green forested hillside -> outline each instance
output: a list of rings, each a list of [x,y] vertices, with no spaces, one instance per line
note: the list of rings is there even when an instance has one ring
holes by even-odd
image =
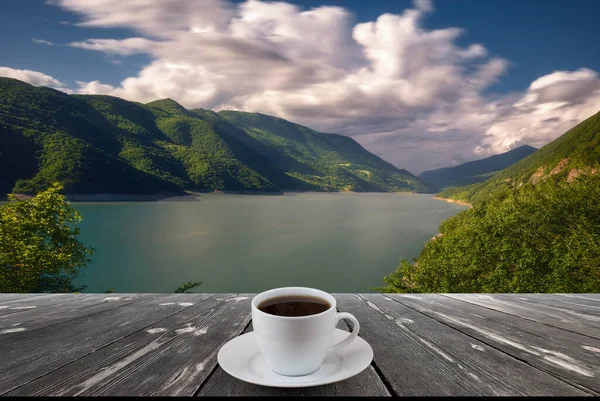
[[[442,223],[439,235],[427,243],[417,259],[411,262],[403,260],[397,270],[384,279],[388,286],[379,290],[394,292],[600,292],[600,113],[582,122],[565,134],[519,162],[482,183],[445,191],[440,195],[473,202],[471,208]]]
[[[495,175],[486,181],[469,186],[453,188],[442,191],[439,196],[473,203],[487,198],[498,192],[522,185],[528,182],[535,183],[549,180],[555,182],[570,180],[579,175],[594,171],[595,165],[600,163],[600,112],[573,127],[560,137],[541,148],[528,157]]]
[[[86,95],[69,95],[49,88],[35,87],[14,79],[0,78],[0,193],[33,193],[55,181],[63,182],[66,193],[154,194],[160,192],[181,193],[184,189],[277,192],[282,190],[349,191],[429,191],[428,187],[406,170],[401,170],[371,154],[350,138],[338,135],[320,133],[301,126],[267,116],[247,114],[261,120],[280,122],[269,127],[243,117],[248,113],[225,112],[217,113],[206,110],[187,110],[172,100],[165,99],[143,104],[108,96]],[[301,134],[297,137],[285,138],[289,126]]]
[[[118,156],[121,144],[113,126],[100,113],[78,98],[49,88],[37,88],[14,79],[0,78],[0,157],[2,194],[13,191],[19,193],[35,192],[36,188],[49,186],[52,181],[63,182],[68,193],[137,193],[146,194],[178,190],[177,186],[136,169]]]
[[[262,114],[230,111],[220,111],[219,115],[242,128],[246,134],[255,141],[245,143],[265,154],[273,164],[282,169],[290,171],[292,176],[310,184],[330,190],[375,191],[379,192],[383,190],[405,192],[409,191],[424,192],[429,190],[428,186],[406,170],[401,170],[367,151],[356,142],[347,136],[332,134],[324,135],[309,128],[275,117]]]
[[[535,152],[536,148],[526,145],[520,147],[501,154],[495,155],[484,159],[468,162],[457,166],[437,169],[423,172],[417,176],[421,179],[438,190],[442,190],[451,187],[463,186],[485,181],[500,171],[512,165]]]
[[[441,235],[428,242],[416,260],[411,262],[404,260],[396,271],[384,279],[388,285],[382,291],[395,292],[462,292],[521,293],[554,292],[562,293],[577,292],[600,292],[600,194],[600,174],[579,176],[571,181],[545,181],[536,185],[528,182],[519,188],[498,194],[447,220],[440,227]]]

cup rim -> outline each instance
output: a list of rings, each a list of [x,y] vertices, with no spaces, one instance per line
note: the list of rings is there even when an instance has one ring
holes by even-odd
[[[252,299],[251,304],[252,310],[262,315],[267,316],[274,319],[293,320],[304,320],[317,317],[329,313],[332,309],[335,310],[337,302],[334,296],[330,294],[325,291],[315,288],[307,287],[278,287],[280,288],[275,288],[264,291],[258,294]],[[281,316],[269,314],[262,311],[257,307],[256,300],[260,297],[264,296],[268,293],[274,293],[283,290],[304,290],[315,291],[321,293],[325,299],[330,303],[330,307],[326,310],[317,314],[302,316]]]

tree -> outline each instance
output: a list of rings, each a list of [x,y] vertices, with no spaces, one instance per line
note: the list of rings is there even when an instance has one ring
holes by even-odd
[[[33,198],[26,200],[20,200],[9,194],[10,202],[0,206],[0,292],[72,292],[81,291],[84,287],[76,288],[72,281],[78,276],[79,270],[92,261],[88,257],[92,255],[93,248],[88,248],[78,240],[79,228],[73,227],[82,220],[78,212],[72,208],[64,195],[58,194],[63,186],[55,182],[49,189],[40,192]]]
[[[582,175],[571,182],[563,181],[557,183],[549,181],[534,185],[530,183],[511,189],[506,189],[489,199],[475,203],[471,209],[464,211],[441,224],[440,231],[443,235],[429,241],[413,263],[403,260],[397,270],[384,279],[388,286],[376,289],[385,292],[466,292],[507,293],[600,292],[600,192],[600,174]]]

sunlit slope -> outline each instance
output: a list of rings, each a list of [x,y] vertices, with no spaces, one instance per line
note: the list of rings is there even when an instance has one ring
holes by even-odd
[[[600,113],[597,113],[577,125],[558,138],[538,150],[526,158],[500,172],[484,182],[468,186],[449,189],[442,192],[440,196],[472,202],[480,201],[509,188],[514,188],[529,182],[535,184],[542,181],[570,181],[582,174],[598,173],[598,165],[600,161]]]

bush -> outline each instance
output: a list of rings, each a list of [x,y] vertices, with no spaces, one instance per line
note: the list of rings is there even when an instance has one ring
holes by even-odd
[[[503,191],[488,200],[476,203],[473,207],[444,222],[440,227],[442,235],[428,242],[417,259],[413,263],[403,260],[397,270],[384,279],[388,286],[377,289],[386,292],[474,292],[491,293],[600,292],[600,175],[588,175],[579,177],[570,184],[564,181],[557,183],[549,182],[536,185],[527,184],[517,189]]]
[[[58,183],[46,190],[38,193],[36,197],[26,200],[18,200],[10,194],[8,198],[13,201],[0,206],[0,292],[75,292],[84,289],[75,287],[72,282],[78,275],[79,270],[90,262],[89,255],[93,253],[93,248],[88,248],[78,241],[79,229],[72,227],[81,221],[81,217],[77,211],[71,207],[65,197],[58,192],[63,188]]]

